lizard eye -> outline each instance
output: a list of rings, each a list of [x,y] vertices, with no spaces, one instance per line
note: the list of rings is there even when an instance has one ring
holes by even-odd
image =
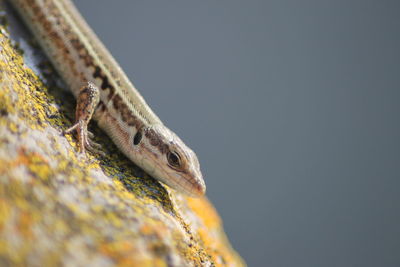
[[[169,164],[174,167],[180,167],[180,159],[179,155],[175,152],[168,152],[167,155],[167,159]]]

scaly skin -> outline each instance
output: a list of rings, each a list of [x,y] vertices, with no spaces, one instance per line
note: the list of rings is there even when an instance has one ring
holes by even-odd
[[[184,144],[180,138],[165,126],[153,112],[108,51],[87,24],[73,5],[70,0],[11,0],[10,3],[15,7],[31,30],[59,73],[62,77],[78,101],[77,114],[77,124],[69,129],[77,129],[82,149],[91,147],[87,135],[87,124],[93,112],[93,117],[101,128],[107,133],[122,152],[135,163],[155,178],[177,190],[191,196],[200,196],[205,194],[206,187],[202,177],[198,160],[194,152]],[[93,94],[99,97],[87,97]],[[85,123],[79,125],[79,119]],[[79,93],[88,89],[92,90]],[[94,103],[91,99],[98,101]]]

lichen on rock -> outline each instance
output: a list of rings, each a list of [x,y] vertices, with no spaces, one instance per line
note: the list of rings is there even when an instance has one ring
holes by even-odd
[[[175,192],[150,177],[124,157],[95,124],[90,126],[96,137],[96,141],[102,145],[106,155],[87,153],[84,158],[77,151],[77,143],[74,136],[60,134],[73,122],[74,100],[72,96],[59,88],[56,74],[48,70],[32,67],[29,59],[21,55],[3,22],[0,29],[0,266],[7,266],[198,266],[243,266],[243,262],[227,241],[218,215],[207,198],[193,199]],[[12,11],[8,10],[2,14],[8,17]],[[29,55],[36,57],[35,52]]]

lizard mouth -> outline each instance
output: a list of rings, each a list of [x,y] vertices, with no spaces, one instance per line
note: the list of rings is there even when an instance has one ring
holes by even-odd
[[[192,197],[199,197],[204,195],[206,191],[206,187],[202,179],[198,179],[191,177],[186,176],[182,174],[169,174],[170,180],[168,181],[175,181],[170,185],[170,184],[166,182],[167,185],[169,185],[173,188],[179,188],[179,190]]]

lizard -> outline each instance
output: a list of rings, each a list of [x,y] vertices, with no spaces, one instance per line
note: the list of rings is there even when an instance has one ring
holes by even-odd
[[[9,0],[20,15],[76,99],[75,123],[63,133],[70,133],[76,131],[80,152],[84,154],[86,150],[98,151],[98,145],[92,141],[91,134],[88,130],[88,124],[92,119],[96,121],[100,128],[106,132],[120,150],[134,163],[156,179],[176,190],[192,197],[199,197],[205,195],[206,189],[197,156],[175,133],[165,126],[159,118],[151,109],[113,57],[84,19],[71,0]]]

